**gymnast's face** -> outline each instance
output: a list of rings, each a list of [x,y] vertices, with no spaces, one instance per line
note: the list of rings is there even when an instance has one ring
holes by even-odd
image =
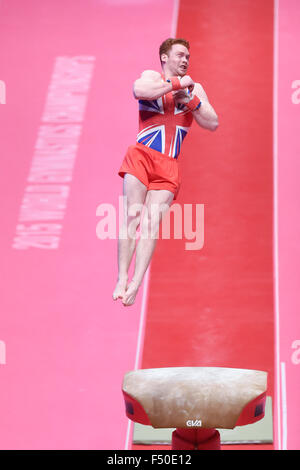
[[[184,46],[180,44],[176,44],[171,47],[167,55],[163,53],[162,58],[164,65],[164,69],[167,68],[170,73],[175,76],[177,75],[184,76],[187,72],[189,64],[190,56],[188,49]]]

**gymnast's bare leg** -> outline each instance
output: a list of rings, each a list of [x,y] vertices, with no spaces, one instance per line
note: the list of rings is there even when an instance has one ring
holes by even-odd
[[[123,237],[123,240],[119,235],[118,250],[118,262],[119,272],[117,284],[113,296],[115,300],[120,298],[124,306],[128,306],[133,305],[139,288],[142,283],[145,273],[149,265],[154,252],[158,237],[159,227],[162,218],[164,214],[170,207],[174,197],[173,192],[166,190],[149,190],[136,178],[132,175],[126,174],[124,178],[124,195],[129,195],[127,207],[127,218],[121,228],[120,233]],[[136,255],[134,275],[130,283],[128,285],[128,271],[135,249],[136,248]],[[136,203],[144,204],[145,202],[145,212],[141,221],[142,210],[136,212]],[[141,231],[140,238],[136,246],[136,241],[135,232],[141,222]]]
[[[136,245],[136,231],[138,228],[140,223],[141,215],[136,209],[138,205],[142,206],[145,201],[147,193],[147,187],[137,178],[133,175],[127,173],[124,175],[123,186],[123,196],[126,196],[124,207],[124,219],[119,231],[118,248],[118,280],[113,295],[113,299],[115,300],[124,298],[127,287],[128,279],[128,272],[132,258],[134,254]]]

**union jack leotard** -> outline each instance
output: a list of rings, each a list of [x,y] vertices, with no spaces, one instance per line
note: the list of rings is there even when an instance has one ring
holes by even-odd
[[[183,104],[178,103],[176,107],[173,97],[172,91],[155,100],[139,100],[139,131],[136,141],[171,157],[177,159],[179,155],[183,141],[193,121],[193,113]]]

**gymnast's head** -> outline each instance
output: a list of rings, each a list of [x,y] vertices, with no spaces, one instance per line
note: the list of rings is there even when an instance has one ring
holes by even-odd
[[[159,55],[163,72],[167,70],[174,76],[184,76],[187,72],[189,64],[190,56],[189,52],[190,46],[189,42],[187,40],[180,38],[167,38],[160,46],[159,51]]]

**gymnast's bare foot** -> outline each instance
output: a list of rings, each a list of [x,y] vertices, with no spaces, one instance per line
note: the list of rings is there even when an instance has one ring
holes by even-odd
[[[118,279],[115,289],[113,293],[113,299],[116,300],[120,298],[121,299],[123,299],[125,295],[127,287],[127,278],[121,278],[123,279]]]
[[[139,286],[139,284],[133,280],[132,280],[128,286],[128,287],[124,296],[122,300],[123,305],[125,306],[129,306],[134,304],[136,296],[138,292]]]

